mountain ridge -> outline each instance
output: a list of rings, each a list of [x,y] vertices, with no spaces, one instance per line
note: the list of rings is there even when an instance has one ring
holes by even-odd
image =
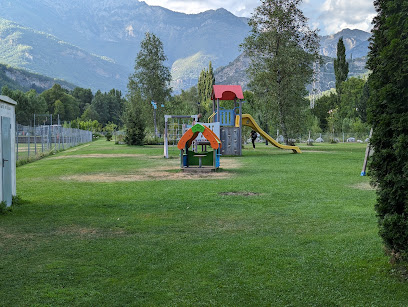
[[[212,62],[214,68],[220,70],[241,57],[239,46],[250,31],[247,18],[236,16],[224,9],[210,10],[197,14],[186,14],[174,11],[158,6],[149,6],[144,1],[124,0],[89,0],[85,2],[81,0],[0,0],[0,17],[14,22],[15,34],[14,40],[20,45],[19,57],[11,57],[3,38],[0,42],[0,62],[68,81],[82,87],[107,91],[114,87],[125,92],[129,76],[133,70],[134,62],[142,40],[146,31],[151,31],[162,40],[165,54],[168,58],[166,65],[171,68],[174,77],[172,84],[175,93],[196,83],[201,70],[208,67],[208,61]],[[338,35],[346,36],[345,44],[355,51],[347,55],[356,58],[363,56],[367,49],[369,43],[363,38],[370,33],[358,33],[349,39],[351,29],[345,29],[341,32],[322,37],[322,54],[333,56]],[[45,40],[51,34],[48,49]],[[25,29],[21,35],[22,29],[17,29],[16,24]],[[236,74],[240,74],[238,69],[232,69]]]
[[[86,84],[86,86],[95,90],[105,87],[106,82],[112,83],[112,87],[118,87],[127,80],[128,73],[125,69],[108,58],[92,54],[70,43],[63,41],[52,35],[21,26],[13,22],[0,18],[0,58],[4,64],[10,65],[14,67],[26,69],[28,71],[78,84]]]
[[[323,57],[324,62],[316,73],[319,81],[317,91],[319,92],[328,90],[335,86],[334,61],[337,51],[337,41],[342,36],[345,43],[347,60],[349,63],[349,77],[355,77],[366,74],[369,70],[365,68],[367,58],[368,48],[368,40],[371,35],[370,33],[355,29],[344,29],[336,34],[320,37],[321,41],[320,52]],[[226,66],[218,67],[215,71],[215,76],[216,84],[240,84],[244,89],[248,89],[249,77],[245,74],[250,64],[250,59],[241,53],[237,58]]]
[[[63,80],[60,80],[52,78],[35,73],[31,73],[23,69],[16,68],[2,64],[0,64],[0,89],[4,86],[6,86],[13,90],[17,90],[28,91],[33,89],[40,93],[50,88],[55,84],[60,84],[64,88],[69,90],[73,90],[76,86]]]
[[[6,8],[0,11],[0,17],[14,22],[20,25],[40,32],[47,33],[84,50],[91,54],[96,54],[113,59],[116,63],[124,68],[127,75],[117,89],[126,90],[127,76],[132,73],[135,59],[145,32],[151,31],[162,40],[165,54],[168,58],[166,65],[171,67],[175,61],[201,53],[203,58],[199,62],[209,58],[215,67],[227,64],[239,55],[239,45],[250,30],[246,18],[236,17],[225,9],[211,10],[196,14],[187,14],[176,12],[157,6],[149,6],[144,2],[125,0],[89,0],[85,2],[76,0],[67,1],[63,0],[32,0],[28,2],[24,0],[0,0],[0,7]],[[66,80],[90,88],[88,84],[74,78]],[[108,90],[111,85],[105,85],[101,90]],[[0,53],[0,61],[6,64],[11,64],[3,60]],[[47,73],[53,77],[60,77],[51,74]],[[197,77],[201,71],[196,71]]]

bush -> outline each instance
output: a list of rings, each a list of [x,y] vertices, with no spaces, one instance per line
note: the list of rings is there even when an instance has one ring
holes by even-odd
[[[112,134],[109,132],[108,131],[105,135],[105,137],[107,141],[111,141],[112,138]]]
[[[119,135],[116,135],[116,139],[115,144],[121,145],[125,144],[125,136],[121,134],[117,134]]]
[[[164,139],[162,138],[156,137],[152,135],[149,135],[145,137],[145,144],[148,145],[163,145],[164,143]]]
[[[103,136],[101,133],[95,132],[94,132],[92,136],[92,137],[94,141],[99,139],[99,138]]]
[[[6,203],[7,202],[3,201],[1,202],[0,203],[0,215],[4,215],[12,211],[11,207],[7,207]]]

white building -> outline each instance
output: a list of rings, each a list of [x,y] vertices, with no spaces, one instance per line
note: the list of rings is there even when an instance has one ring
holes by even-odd
[[[16,122],[15,111],[16,102],[8,97],[0,95],[0,120],[1,124],[0,129],[0,161],[2,168],[0,179],[0,201],[5,201],[8,207],[10,206],[12,201],[12,195],[16,195],[16,164],[15,141],[16,128],[15,125]]]

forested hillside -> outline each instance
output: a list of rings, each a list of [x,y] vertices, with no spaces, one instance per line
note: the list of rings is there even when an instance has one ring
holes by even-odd
[[[72,84],[65,81],[48,77],[38,74],[29,72],[23,69],[19,69],[6,65],[0,64],[0,89],[5,86],[11,89],[17,90],[28,91],[32,89],[36,90],[36,92],[40,93],[50,88],[55,84],[59,84],[63,87],[67,89],[74,89],[75,85]]]
[[[128,71],[110,59],[94,55],[69,43],[63,41],[54,36],[27,28],[6,20],[0,18],[0,63],[6,64],[15,67],[24,68],[30,71],[55,78],[62,79],[77,84],[92,88],[93,90],[104,89],[109,85],[110,88],[114,87],[123,88],[126,83],[128,75]]]

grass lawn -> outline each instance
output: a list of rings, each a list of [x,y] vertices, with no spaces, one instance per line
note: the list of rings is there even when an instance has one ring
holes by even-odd
[[[17,194],[24,200],[11,213],[0,217],[0,306],[122,306],[126,305],[155,306],[183,305],[282,306],[408,306],[408,283],[395,275],[383,251],[374,210],[375,192],[368,185],[369,178],[360,176],[365,148],[363,144],[319,144],[312,147],[302,146],[303,154],[296,154],[260,144],[254,150],[248,146],[243,150],[243,157],[221,157],[221,171],[208,176],[179,173],[178,152],[171,148],[172,159],[162,159],[162,146],[128,147],[101,140],[91,144],[83,145],[17,168]]]

